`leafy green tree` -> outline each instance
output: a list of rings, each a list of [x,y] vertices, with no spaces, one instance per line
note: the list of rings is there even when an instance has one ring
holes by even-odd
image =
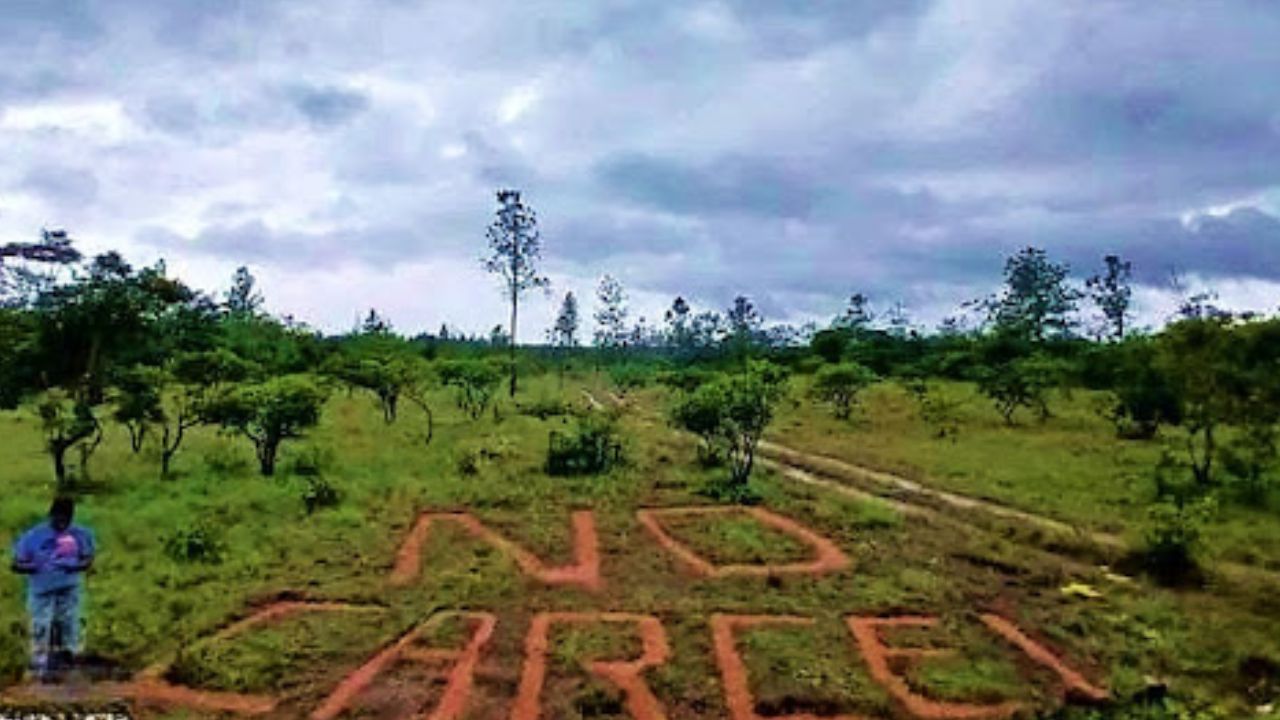
[[[1074,313],[1081,293],[1068,283],[1069,271],[1067,265],[1052,262],[1042,249],[1028,247],[1006,260],[1004,272],[1004,288],[998,296],[987,303],[990,317],[998,326],[1024,335],[1034,342],[1041,342],[1048,338],[1067,336],[1075,325]]]
[[[1232,421],[1240,410],[1238,386],[1242,379],[1238,367],[1231,360],[1233,339],[1227,319],[1206,317],[1182,320],[1167,327],[1158,339],[1154,365],[1163,375],[1177,400],[1179,425],[1185,436],[1184,451],[1187,464],[1197,485],[1205,489],[1214,484],[1214,464],[1218,454],[1219,436],[1222,426]]]
[[[566,367],[568,353],[579,344],[578,332],[580,323],[578,303],[575,295],[571,292],[567,292],[564,297],[554,323],[548,334],[548,338],[558,357],[559,382],[563,383]]]
[[[735,297],[725,316],[729,332],[728,341],[734,355],[740,358],[747,356],[761,337],[761,331],[763,324],[763,318],[752,302],[748,297],[740,295]]]
[[[855,338],[870,328],[876,317],[870,307],[869,299],[862,293],[855,293],[850,296],[848,305],[843,313],[832,322],[833,329],[848,330]]]
[[[93,408],[88,402],[61,389],[55,388],[45,393],[34,408],[40,420],[47,451],[53,461],[57,485],[61,490],[71,485],[71,478],[67,470],[66,453],[74,447],[95,447],[101,439],[101,425],[94,413]],[[82,454],[81,471],[85,471],[89,451]]]
[[[816,332],[810,342],[810,350],[827,363],[838,363],[844,355],[850,344],[853,331],[842,327],[836,327]]]
[[[751,361],[744,371],[730,375],[723,375],[683,395],[672,409],[671,417],[674,424],[697,435],[703,440],[707,454],[726,457],[730,465],[730,492],[735,495],[744,492],[752,471],[757,448],[765,430],[772,420],[775,406],[786,392],[786,379],[782,369],[762,361]]]
[[[513,398],[517,389],[517,366],[515,352],[518,334],[518,308],[520,297],[530,289],[549,287],[549,281],[539,274],[538,265],[541,258],[541,240],[534,211],[522,202],[520,192],[515,190],[500,190],[497,194],[499,205],[496,218],[486,231],[491,254],[485,261],[486,270],[501,275],[504,282],[505,292],[511,303],[509,352],[510,378],[509,393]]]
[[[205,411],[211,420],[217,422],[227,429],[238,432],[253,442],[262,476],[274,475],[279,448],[284,441],[303,437],[306,430],[317,424],[327,393],[313,378],[305,375],[289,375],[270,379],[263,382],[235,386],[221,393],[208,404]]]
[[[228,314],[243,317],[252,317],[260,314],[264,299],[262,295],[257,289],[257,281],[246,266],[240,266],[234,273],[231,287],[225,294],[223,307]]]
[[[1050,417],[1046,392],[1061,381],[1061,366],[1044,355],[1033,351],[1029,339],[1015,328],[997,328],[996,332],[984,339],[978,350],[979,366],[975,372],[979,391],[991,399],[1006,424],[1012,427],[1017,409],[1024,408],[1034,410],[1042,422]]]
[[[601,349],[614,349],[622,347],[626,344],[628,335],[626,324],[628,313],[625,293],[620,282],[610,275],[606,274],[600,280],[596,291],[597,307],[593,315],[596,325],[594,336],[594,344]]]
[[[5,259],[15,259],[30,263],[38,263],[48,266],[67,266],[80,261],[82,256],[72,245],[72,240],[65,230],[54,230],[42,229],[40,240],[33,243],[11,243],[0,245],[0,307],[16,307],[25,305],[48,284],[48,277],[21,266],[5,265]]]
[[[683,297],[677,296],[669,309],[665,312],[664,317],[666,327],[665,336],[667,347],[680,355],[686,355],[692,350],[694,342],[691,326],[691,308],[688,303]]]
[[[1130,262],[1124,261],[1117,255],[1108,255],[1104,257],[1105,271],[1101,274],[1092,276],[1086,282],[1086,287],[1090,297],[1101,312],[1106,336],[1115,342],[1125,339],[1131,313],[1132,291],[1130,284],[1132,267]]]
[[[113,416],[115,420],[125,426],[129,433],[131,450],[136,454],[141,450],[149,430],[161,421],[163,414],[161,409],[162,371],[156,368],[140,366],[121,372],[115,383],[117,394]]]
[[[490,405],[501,379],[501,372],[493,363],[479,360],[457,360],[441,362],[438,368],[438,374],[443,386],[455,388],[457,405],[473,420],[479,419]]]
[[[878,379],[875,373],[861,364],[854,362],[846,362],[836,365],[828,365],[821,368],[815,373],[810,390],[811,396],[817,400],[831,405],[835,418],[843,420],[849,418],[856,403],[859,393]]]
[[[1156,367],[1157,343],[1150,338],[1132,337],[1112,346],[1116,364],[1110,379],[1111,395],[1107,416],[1116,428],[1117,437],[1145,440],[1153,438],[1161,425],[1177,425],[1181,420],[1181,408],[1176,394],[1167,377]]]

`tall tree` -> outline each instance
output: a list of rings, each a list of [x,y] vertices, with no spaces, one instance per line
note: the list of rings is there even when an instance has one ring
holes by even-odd
[[[1123,261],[1118,255],[1108,255],[1104,257],[1105,269],[1103,274],[1090,277],[1086,282],[1089,295],[1102,314],[1107,336],[1114,341],[1123,340],[1127,331],[1131,305],[1132,291],[1130,284],[1131,262]]]
[[[850,296],[848,305],[842,315],[838,316],[833,324],[839,328],[844,328],[852,331],[856,337],[867,330],[875,319],[875,315],[870,308],[869,300],[865,294],[859,292]]]
[[[621,346],[626,343],[628,336],[626,325],[628,310],[626,306],[626,295],[620,282],[610,275],[606,274],[601,278],[596,291],[597,307],[593,315],[596,325],[594,340],[596,346],[603,348],[612,348]]]
[[[264,301],[262,294],[257,289],[257,281],[246,266],[241,266],[234,272],[231,288],[225,293],[224,306],[228,314],[240,316],[254,316],[260,311]]]
[[[370,308],[370,309],[360,325],[360,332],[365,334],[384,335],[391,333],[393,328],[389,320],[377,312],[376,309]]]
[[[534,211],[522,202],[520,192],[516,190],[498,190],[497,195],[499,206],[496,217],[486,231],[491,254],[484,262],[486,269],[501,276],[504,282],[504,291],[511,303],[509,344],[510,364],[509,395],[515,396],[517,388],[517,365],[515,358],[518,329],[518,309],[520,297],[530,289],[549,287],[549,280],[539,274],[538,265],[541,259],[541,240]]]
[[[560,348],[570,348],[578,346],[579,314],[578,305],[575,295],[570,291],[565,294],[561,306],[550,334],[553,346]]]
[[[740,295],[734,298],[733,304],[727,310],[726,317],[730,334],[729,338],[734,354],[744,358],[760,337],[763,320],[760,314],[752,302],[748,297]]]
[[[987,303],[990,316],[1000,327],[1018,332],[1038,343],[1051,336],[1067,335],[1075,325],[1073,314],[1081,293],[1068,283],[1069,269],[1067,265],[1052,262],[1043,250],[1033,247],[1028,247],[1006,260],[1004,272],[1004,288],[1000,295]]]
[[[565,294],[553,326],[548,331],[548,340],[555,350],[558,357],[559,381],[563,384],[567,361],[566,357],[568,350],[578,345],[579,316],[578,303],[574,294],[570,291]]]
[[[45,283],[40,280],[47,277],[23,268],[4,265],[6,259],[14,259],[45,264],[66,266],[79,261],[82,256],[72,245],[72,240],[65,230],[54,230],[42,229],[40,241],[32,243],[10,243],[0,246],[0,305],[22,304],[36,294]]]
[[[690,349],[692,342],[692,335],[690,325],[691,308],[682,296],[677,296],[669,309],[665,313],[664,318],[667,326],[666,333],[666,340],[669,347],[678,352],[684,352]]]

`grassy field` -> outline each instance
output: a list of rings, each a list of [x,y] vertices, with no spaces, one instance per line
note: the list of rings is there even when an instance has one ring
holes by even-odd
[[[1097,531],[1120,535],[1133,544],[1140,544],[1147,510],[1156,492],[1152,473],[1166,444],[1178,450],[1178,430],[1164,430],[1165,436],[1151,441],[1118,440],[1110,424],[1096,410],[1104,400],[1101,394],[1081,390],[1051,396],[1052,417],[1042,424],[1029,413],[1020,414],[1017,426],[1008,428],[988,400],[969,384],[937,383],[940,396],[955,404],[959,433],[954,439],[939,440],[931,428],[919,419],[914,401],[895,384],[883,383],[868,390],[861,412],[850,421],[837,421],[825,407],[806,402],[785,403],[768,437],[788,446],[925,481],[932,486],[990,500]],[[1267,503],[1225,502],[1206,534],[1209,557],[1280,571],[1280,496]],[[792,398],[803,398],[804,378],[796,380]]]
[[[1121,699],[1160,681],[1185,702],[1219,713],[1185,717],[1244,717],[1272,698],[1280,649],[1275,604],[1209,590],[1174,591],[1113,579],[1094,569],[987,534],[902,516],[881,502],[848,499],[759,471],[755,481],[765,507],[804,523],[835,541],[854,563],[851,569],[826,576],[698,578],[660,549],[636,521],[636,508],[709,503],[699,491],[720,469],[699,467],[692,444],[657,420],[662,400],[655,389],[621,419],[628,463],[601,477],[553,478],[543,472],[548,432],[571,421],[558,415],[540,421],[504,403],[499,416],[470,422],[439,393],[435,441],[424,448],[416,410],[387,427],[368,396],[334,397],[312,437],[289,448],[279,478],[258,478],[247,442],[205,430],[196,433],[177,460],[178,478],[162,482],[150,453],[134,456],[122,428],[113,427],[93,462],[94,476],[78,518],[98,533],[101,557],[88,581],[87,650],[131,671],[172,661],[171,678],[206,688],[264,691],[283,697],[280,715],[306,715],[344,673],[439,609],[494,611],[499,620],[470,704],[470,718],[506,718],[519,681],[526,630],[537,611],[621,611],[658,616],[671,643],[672,658],[645,678],[672,718],[727,717],[723,692],[708,623],[715,613],[796,615],[814,619],[811,625],[754,628],[738,637],[759,711],[765,714],[848,711],[889,718],[901,711],[870,675],[842,621],[846,615],[930,614],[943,620],[937,629],[893,638],[896,644],[959,647],[959,656],[927,661],[909,672],[912,687],[936,699],[982,702],[1023,699],[1047,714],[1055,707],[1051,683],[977,623],[978,612],[999,611]],[[1047,425],[1004,430],[993,412],[970,402],[956,444],[931,440],[904,399],[886,390],[872,398],[864,424],[840,424],[805,406],[785,408],[772,435],[798,447],[938,479],[940,484],[1123,533],[1141,512],[1144,470],[1155,449],[1113,442],[1079,397]],[[466,510],[553,565],[572,561],[570,512],[594,509],[601,543],[603,591],[547,586],[521,574],[511,559],[445,524],[425,542],[421,578],[404,588],[386,582],[398,547],[420,510]],[[553,631],[543,717],[625,717],[618,690],[582,670],[583,659],[633,657],[639,642],[629,625],[590,625]],[[49,497],[51,472],[31,413],[0,414],[0,541],[7,547],[22,529],[39,520]],[[669,522],[669,532],[716,562],[791,561],[804,549],[741,515]],[[218,640],[212,635],[259,603],[284,595],[381,605],[373,615],[302,616]],[[0,685],[19,682],[27,642],[20,579],[6,574],[0,581]],[[1242,560],[1245,546],[1278,536],[1274,515],[1228,517],[1214,550]],[[299,495],[305,479],[293,471],[317,465],[343,496],[339,505],[307,515]],[[217,562],[177,561],[165,552],[166,540],[198,530],[219,550]],[[558,397],[585,408],[582,377],[561,385],[550,376],[527,382],[520,401]],[[1097,598],[1062,591],[1075,581],[1097,589]]]

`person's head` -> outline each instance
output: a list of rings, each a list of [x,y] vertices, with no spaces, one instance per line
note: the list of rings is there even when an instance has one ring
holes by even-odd
[[[75,503],[72,497],[63,495],[55,498],[50,507],[49,514],[50,522],[54,529],[58,531],[66,530],[70,526],[74,516],[75,508]]]

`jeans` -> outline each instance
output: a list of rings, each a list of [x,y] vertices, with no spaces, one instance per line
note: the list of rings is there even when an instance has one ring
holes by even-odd
[[[51,659],[57,655],[73,655],[79,651],[80,617],[80,587],[73,586],[40,593],[31,593],[28,597],[28,607],[31,619],[32,667],[37,674],[43,675],[49,672]]]

